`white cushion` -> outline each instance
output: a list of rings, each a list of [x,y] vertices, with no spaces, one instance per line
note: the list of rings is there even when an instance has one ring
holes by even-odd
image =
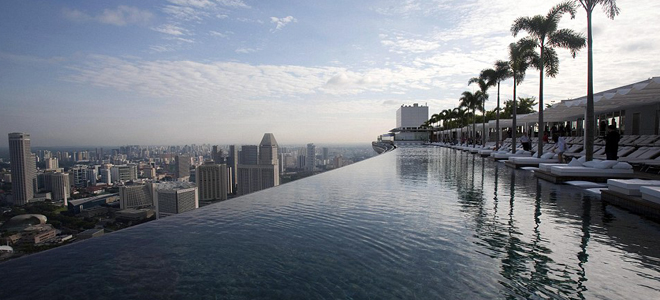
[[[517,154],[523,154],[524,152],[524,150],[518,150],[514,153]]]
[[[584,164],[577,159],[574,159],[572,160],[567,164],[570,166],[581,166]]]
[[[632,169],[633,167],[633,166],[626,162],[619,162],[613,166],[612,165],[612,169]]]
[[[586,156],[581,156],[583,157],[578,158],[578,161],[582,163],[586,162]]]
[[[602,169],[609,169],[611,168],[618,163],[616,160],[605,160],[600,162],[598,162],[595,167],[595,168]]]
[[[589,162],[584,162],[582,165],[586,167],[592,168],[596,168],[596,166],[600,163],[596,161],[587,161]]]
[[[541,158],[545,159],[549,159],[553,158],[554,154],[552,153],[546,153],[542,155]]]

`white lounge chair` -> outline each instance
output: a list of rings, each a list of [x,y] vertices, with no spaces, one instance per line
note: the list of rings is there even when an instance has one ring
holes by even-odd
[[[608,188],[609,190],[631,196],[641,196],[640,187],[645,186],[660,186],[660,180],[654,180],[632,179],[609,179],[607,182]]]

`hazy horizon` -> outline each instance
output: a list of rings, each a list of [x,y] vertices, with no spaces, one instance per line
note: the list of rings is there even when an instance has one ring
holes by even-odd
[[[544,15],[560,1],[464,0],[352,1],[345,0],[304,2],[235,0],[57,1],[25,1],[0,2],[0,91],[0,147],[7,147],[7,132],[30,132],[34,145],[54,146],[211,143],[222,140],[232,144],[256,144],[265,132],[273,132],[278,140],[294,143],[368,143],[395,126],[395,110],[403,104],[428,104],[431,114],[457,106],[462,91],[477,89],[466,82],[508,55],[508,44],[525,36],[524,32],[514,39],[509,28],[517,17]],[[654,38],[660,30],[656,17],[660,2],[619,0],[620,14],[610,21],[598,6],[593,13],[595,90],[599,92],[660,75],[660,62],[655,58],[660,41]],[[559,73],[556,78],[545,78],[545,103],[586,95],[586,49],[581,50],[573,60],[567,50],[558,49]],[[518,88],[519,97],[537,97],[539,79],[537,70],[528,70],[526,79]],[[575,20],[566,15],[561,19],[560,28],[569,28],[586,35],[586,13],[578,6]],[[512,81],[502,82],[501,99],[511,99]],[[494,109],[497,89],[492,87],[486,109]]]

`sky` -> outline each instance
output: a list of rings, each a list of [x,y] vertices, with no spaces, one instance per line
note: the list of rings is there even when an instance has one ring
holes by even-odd
[[[560,1],[534,0],[373,0],[355,1],[336,0],[294,1],[218,0],[64,1],[8,0],[0,2],[0,135],[0,147],[6,147],[8,132],[30,132],[34,146],[89,146],[182,144],[256,144],[265,132],[273,132],[279,143],[366,143],[395,127],[396,109],[404,104],[428,104],[431,113],[456,107],[462,91],[475,91],[477,87],[466,82],[508,55],[508,45],[526,35],[511,36],[510,26],[517,17],[543,15]],[[660,23],[657,19],[660,1],[619,0],[620,15],[610,21],[598,6],[593,16],[594,36],[595,91],[601,91],[659,76]],[[545,103],[586,95],[586,48],[572,58],[567,50],[559,49],[559,75],[544,80]],[[538,96],[539,71],[529,70],[519,89],[519,97]],[[575,19],[563,16],[560,26],[586,35],[586,13],[579,7]],[[502,83],[501,99],[512,98],[512,80]],[[487,109],[495,108],[496,89],[491,89]]]

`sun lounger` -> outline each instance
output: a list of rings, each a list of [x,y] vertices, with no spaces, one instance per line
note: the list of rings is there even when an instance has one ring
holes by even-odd
[[[631,157],[632,154],[618,159],[619,161],[623,161],[631,163],[642,163],[646,161],[650,160],[658,156],[660,156],[660,147],[646,147],[647,148],[646,150],[635,157]],[[643,146],[639,149],[644,148]]]
[[[640,187],[645,186],[660,186],[660,180],[653,180],[631,179],[609,179],[607,182],[608,188],[609,190],[631,196],[641,196]]]
[[[620,176],[633,175],[634,171],[631,169],[602,169],[580,166],[554,166],[549,169],[551,173],[558,176],[573,177],[616,177]]]
[[[550,172],[550,168],[554,166],[566,166],[566,164],[564,163],[540,163],[539,166],[539,170],[547,172]]]
[[[640,188],[640,192],[643,200],[644,200],[655,203],[656,204],[660,204],[660,186],[643,186],[641,187]]]
[[[527,167],[538,167],[539,164],[544,163],[557,163],[559,162],[557,157],[551,158],[547,158],[525,157],[520,157],[512,156],[514,157],[509,157],[505,164],[510,167],[516,168]]]

